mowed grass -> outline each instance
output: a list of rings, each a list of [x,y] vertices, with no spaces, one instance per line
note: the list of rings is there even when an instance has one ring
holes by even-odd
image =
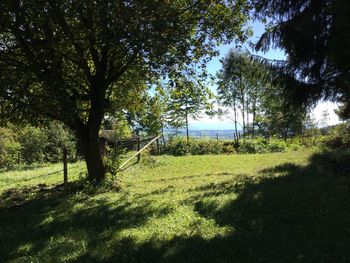
[[[86,169],[83,163],[70,164],[71,185],[67,191],[61,187],[62,175],[59,165],[36,167],[31,170],[0,173],[0,191],[1,195],[0,212],[0,262],[350,262],[350,170],[348,154],[316,153],[310,149],[293,152],[252,155],[216,155],[173,157],[169,156],[145,157],[141,163],[132,165],[117,178],[118,188],[110,181],[102,189],[94,190],[80,179]]]

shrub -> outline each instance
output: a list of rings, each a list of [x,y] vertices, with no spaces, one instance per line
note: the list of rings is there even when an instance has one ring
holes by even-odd
[[[45,149],[47,145],[47,135],[39,128],[34,127],[30,126],[25,126],[19,133],[19,141],[21,145],[21,157],[25,163],[30,164],[36,162],[43,162],[45,154]]]
[[[260,139],[245,139],[239,142],[238,151],[240,153],[252,153],[250,154],[257,153],[263,153],[268,152],[267,144],[266,140],[262,139],[258,138]]]
[[[237,150],[238,146],[235,142],[231,143],[233,142],[224,142],[223,145],[223,153],[232,154],[236,153],[237,152],[236,148]]]
[[[258,153],[279,152],[285,151],[287,149],[287,145],[285,141],[279,139],[273,138],[269,140],[268,140],[264,138],[257,138],[253,139],[247,139],[240,141],[237,150],[240,153],[252,153],[250,154]]]
[[[119,168],[122,163],[122,161],[126,154],[126,149],[121,148],[117,149],[106,146],[104,154],[104,159],[105,167],[107,175],[111,176],[113,178],[118,175],[119,171]]]
[[[0,167],[8,168],[12,168],[18,161],[20,146],[18,139],[14,131],[8,128],[0,128]]]
[[[330,130],[329,134],[323,137],[322,139],[322,143],[328,147],[333,149],[342,147],[343,148],[349,148],[350,146],[350,132],[349,123],[343,123],[336,126]]]
[[[167,146],[167,152],[172,155],[177,156],[181,156],[185,155],[189,153],[189,145],[187,145],[186,140],[182,137],[174,137],[170,139]]]
[[[193,155],[213,154],[219,154],[223,152],[223,143],[218,141],[207,139],[203,140],[197,140],[199,141],[194,140],[190,140],[189,143],[189,152]]]
[[[188,154],[196,155],[209,154],[215,154],[226,153],[230,154],[237,153],[247,154],[248,153],[252,154],[259,153],[276,152],[280,152],[285,151],[288,147],[286,142],[282,140],[274,138],[270,140],[264,138],[246,139],[237,142],[219,141],[207,139],[197,140],[190,139],[188,145],[185,139],[181,137],[177,138],[172,138],[168,143],[167,149],[167,153],[177,156],[180,156]],[[293,148],[297,149],[300,146],[295,144]]]
[[[294,142],[290,143],[289,143],[287,147],[287,149],[292,150],[290,151],[295,151],[299,150],[302,146],[298,143]]]
[[[42,130],[47,138],[47,143],[45,149],[45,161],[54,162],[58,162],[62,160],[63,148],[67,148],[68,158],[71,161],[75,159],[76,145],[75,138],[72,132],[68,128],[64,127],[61,123],[55,122],[51,122],[45,130]]]
[[[167,146],[167,153],[177,156],[182,156],[188,154],[196,155],[211,154],[219,154],[224,152],[224,143],[219,141],[207,139],[197,140],[190,139],[188,143],[186,142],[185,138],[181,137],[176,137],[170,139]]]
[[[287,148],[287,144],[284,140],[272,139],[267,144],[267,151],[270,152],[282,152]]]

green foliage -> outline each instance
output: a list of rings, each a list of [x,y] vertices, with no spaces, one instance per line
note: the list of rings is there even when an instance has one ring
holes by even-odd
[[[106,171],[106,174],[110,176],[115,179],[117,175],[119,172],[119,166],[121,165],[122,159],[125,154],[125,149],[119,149],[117,150],[113,148],[111,148],[107,146],[105,149],[104,158],[105,167]]]
[[[267,139],[260,137],[252,139],[245,139],[238,142],[224,141],[219,141],[211,139],[202,139],[198,140],[190,139],[188,143],[186,141],[183,137],[173,137],[169,142],[167,146],[167,153],[177,156],[181,156],[189,154],[193,155],[214,154],[219,154],[224,153],[231,154],[236,153],[247,154],[281,152],[285,151],[289,149],[294,150],[298,150],[300,147],[300,145],[296,143],[292,144],[288,144],[283,140],[275,138]]]
[[[273,139],[268,140],[264,138],[257,138],[255,139],[245,139],[239,142],[239,145],[237,151],[239,153],[258,153],[281,152],[285,151],[287,149],[287,145],[285,141],[278,139],[273,138]]]
[[[189,154],[189,143],[190,145],[192,141],[191,139],[188,143],[188,145],[186,141],[183,137],[174,137],[169,140],[169,141],[166,149],[169,154],[176,156],[182,156],[188,154]]]
[[[271,77],[272,73],[271,69],[255,57],[246,52],[239,49],[232,49],[222,61],[222,68],[218,74],[218,94],[219,104],[230,109],[231,113],[224,115],[235,123],[236,138],[238,134],[237,130],[241,127],[243,131],[243,135],[261,136],[268,137],[277,136],[285,138],[294,136],[301,132],[302,124],[306,116],[306,110],[303,106],[296,109],[289,107],[283,96],[282,87],[286,83],[280,82],[273,82]]]
[[[6,167],[9,168],[13,167],[18,161],[19,155],[20,145],[17,139],[17,136],[13,130],[9,128],[1,128],[0,126],[0,168]]]
[[[148,136],[152,136],[163,133],[164,127],[168,124],[168,120],[166,118],[168,97],[169,95],[163,87],[160,84],[155,87],[155,92],[151,94],[150,93],[146,94],[143,98],[142,107],[135,112],[128,112],[128,117],[130,124],[132,122],[133,130],[137,132],[141,131],[146,133]]]
[[[323,143],[328,147],[333,149],[338,148],[350,148],[350,131],[349,122],[346,123],[338,124],[329,131],[328,135],[324,136],[322,139]]]
[[[207,139],[203,139],[201,140],[192,140],[190,144],[190,153],[193,155],[216,154],[219,154],[223,152],[223,142],[214,140]]]
[[[321,1],[309,0],[291,1],[269,0],[252,0],[256,16],[263,21],[270,21],[255,48],[265,52],[270,48],[280,48],[286,52],[288,60],[275,62],[277,77],[284,80],[284,97],[288,97],[289,102],[296,106],[305,105],[311,105],[323,98],[332,99],[343,104],[338,113],[344,118],[348,118],[350,111],[349,103],[350,99],[349,87],[350,53],[350,39],[348,35],[350,28],[350,17],[348,12],[350,5],[349,0],[325,0]]]
[[[206,112],[210,112],[212,108],[211,99],[213,98],[213,94],[209,88],[204,86],[202,82],[195,78],[190,78],[186,76],[179,75],[175,80],[170,80],[168,90],[169,88],[169,98],[166,116],[169,126],[176,129],[186,127],[186,132],[187,140],[189,140],[189,118],[195,119],[199,118],[200,114]]]
[[[76,160],[76,143],[75,138],[72,132],[61,124],[57,122],[49,122],[46,126],[36,127],[28,125],[26,126],[18,126],[11,124],[6,128],[0,128],[0,167],[11,168],[16,164],[20,164],[23,162],[27,164],[47,162],[61,162],[63,157],[63,148],[66,148],[68,155],[68,160],[72,161]]]
[[[239,142],[238,150],[239,153],[246,153],[244,154],[251,153],[249,154],[256,153],[263,153],[267,152],[267,141],[265,140],[255,140],[245,139]]]
[[[62,124],[57,122],[50,122],[47,127],[46,127],[41,130],[44,132],[47,139],[47,143],[45,149],[45,161],[52,162],[58,162],[62,160],[63,152],[64,147],[67,151],[69,161],[75,160],[76,148],[76,143],[75,138],[72,132]]]
[[[150,168],[154,168],[160,165],[160,160],[157,158],[151,155],[149,151],[148,150],[144,150],[141,155],[141,164],[146,167]]]
[[[45,150],[47,145],[48,138],[46,134],[39,128],[31,126],[24,126],[19,132],[18,138],[21,146],[21,151],[20,149],[22,159],[25,163],[30,164],[36,162],[40,163],[44,161],[45,154]]]
[[[270,139],[268,142],[268,147],[267,145],[268,152],[281,152],[285,151],[287,147],[291,147],[283,140],[275,139]],[[293,150],[297,150],[294,146]]]
[[[129,124],[126,119],[123,119],[123,118],[119,120],[111,127],[115,130],[115,137],[121,139],[130,138],[132,134]]]
[[[4,100],[16,114],[11,116],[26,117],[33,122],[48,118],[60,121],[75,131],[81,142],[88,168],[90,180],[100,182],[104,177],[103,165],[99,150],[98,134],[106,112],[111,114],[137,110],[142,104],[142,94],[160,77],[168,78],[171,74],[190,70],[195,66],[204,68],[210,57],[217,55],[217,45],[229,43],[233,40],[245,40],[248,35],[244,24],[248,21],[249,7],[246,0],[234,1],[167,1],[141,0],[121,1],[109,0],[101,1],[89,0],[65,1],[31,0],[15,3],[11,0],[0,1],[0,102]]]
[[[0,229],[0,257],[2,262],[108,262],[129,263],[133,262],[152,263],[176,262],[180,263],[275,262],[340,262],[350,262],[349,246],[350,236],[347,230],[350,222],[349,167],[349,153],[339,154],[330,153],[316,154],[306,148],[301,151],[253,155],[208,155],[179,157],[157,156],[162,165],[155,167],[136,165],[124,172],[120,182],[121,192],[114,189],[101,191],[91,184],[84,190],[78,174],[86,172],[84,163],[69,164],[70,185],[68,191],[62,190],[62,168],[60,164],[52,164],[25,171],[0,172]]]

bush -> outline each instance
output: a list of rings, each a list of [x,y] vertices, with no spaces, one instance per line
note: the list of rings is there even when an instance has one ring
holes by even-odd
[[[270,140],[264,138],[246,139],[242,140],[238,142],[219,141],[207,139],[197,140],[190,139],[187,145],[185,138],[181,137],[173,138],[168,142],[167,153],[177,156],[182,156],[188,154],[196,155],[228,153],[228,154],[239,153],[245,154],[249,153],[252,154],[259,153],[276,152],[280,152],[285,151],[288,147],[286,142],[282,140],[274,138]],[[298,149],[299,145],[294,144],[292,148]]]
[[[299,143],[293,142],[291,143],[289,143],[287,147],[288,149],[292,151],[296,151],[300,149],[302,147]]]
[[[283,140],[275,138],[270,139],[270,140],[263,138],[256,138],[254,139],[246,139],[239,142],[237,148],[237,152],[240,153],[248,153],[252,154],[259,153],[284,152],[287,148],[287,143]]]
[[[269,151],[267,139],[258,138],[256,139],[245,139],[239,142],[239,145],[237,151],[240,153],[252,153],[250,154],[257,153],[265,153]]]
[[[223,153],[232,154],[236,153],[237,152],[236,148],[237,150],[238,146],[235,142],[231,143],[233,142],[224,142],[223,145]]]
[[[330,130],[329,134],[323,137],[322,139],[322,143],[326,146],[333,149],[338,148],[349,148],[350,146],[350,132],[349,123],[343,123],[336,126]]]
[[[172,155],[177,156],[181,156],[185,155],[189,153],[189,145],[187,145],[185,138],[181,137],[174,137],[170,139],[167,146],[167,152]]]
[[[287,143],[283,140],[272,139],[268,142],[267,146],[268,152],[281,152],[285,151],[287,147]]]
[[[190,139],[188,143],[186,142],[185,138],[181,137],[176,137],[169,140],[167,147],[167,153],[177,156],[182,156],[188,154],[196,155],[211,154],[218,154],[223,152],[223,144],[224,143],[213,140],[208,139],[200,140],[196,140]]]
[[[76,151],[75,147],[76,145],[75,138],[72,132],[61,124],[57,122],[51,122],[44,128],[39,128],[28,125],[24,127],[11,124],[9,124],[8,128],[0,128],[0,167],[12,168],[16,164],[19,162],[25,162],[26,164],[39,163],[46,161],[51,162],[58,162],[62,161],[63,153],[63,148],[66,148],[68,152],[68,160],[72,161],[76,159],[75,155]]]
[[[45,130],[42,130],[47,138],[47,143],[45,147],[45,161],[52,162],[58,162],[62,160],[63,152],[63,148],[67,149],[68,156],[68,160],[71,161],[75,160],[76,144],[74,136],[72,132],[68,129],[64,127],[61,123],[55,122],[51,122]]]
[[[17,137],[13,130],[12,130],[8,128],[1,128],[0,126],[0,167],[11,168],[18,162],[18,154],[20,149],[20,145]]]
[[[193,155],[214,154],[219,154],[223,152],[223,143],[218,141],[207,139],[203,140],[197,140],[199,141],[191,140],[189,142],[189,153],[191,153]]]
[[[31,164],[35,162],[43,162],[45,155],[45,149],[47,145],[47,141],[48,139],[46,134],[39,128],[34,127],[30,126],[25,126],[19,133],[19,140],[21,147],[21,156],[24,162],[28,164]]]

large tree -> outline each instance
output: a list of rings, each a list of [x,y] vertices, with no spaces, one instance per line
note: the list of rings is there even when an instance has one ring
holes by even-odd
[[[289,97],[291,102],[299,104],[309,105],[323,98],[340,102],[344,104],[340,112],[344,118],[350,117],[350,39],[349,35],[350,29],[350,0],[305,0],[291,1],[269,0],[253,0],[257,18],[269,22],[266,32],[262,35],[256,46],[258,50],[266,51],[273,46],[283,49],[287,55],[287,61],[274,63],[277,74],[277,78],[287,80],[285,95]]]
[[[37,118],[49,118],[61,121],[75,131],[80,141],[87,165],[88,178],[97,184],[104,178],[105,170],[98,137],[100,126],[106,112],[113,103],[115,109],[126,109],[134,104],[133,100],[140,94],[145,82],[150,82],[154,75],[167,75],[169,71],[180,70],[194,62],[198,63],[203,62],[216,53],[216,46],[236,38],[244,39],[245,35],[242,25],[246,22],[248,7],[245,0],[199,0],[195,1],[143,0],[74,0],[1,0],[0,5],[0,70],[3,77],[0,84],[1,94],[5,93],[3,98],[10,102],[11,107],[26,117]]]

